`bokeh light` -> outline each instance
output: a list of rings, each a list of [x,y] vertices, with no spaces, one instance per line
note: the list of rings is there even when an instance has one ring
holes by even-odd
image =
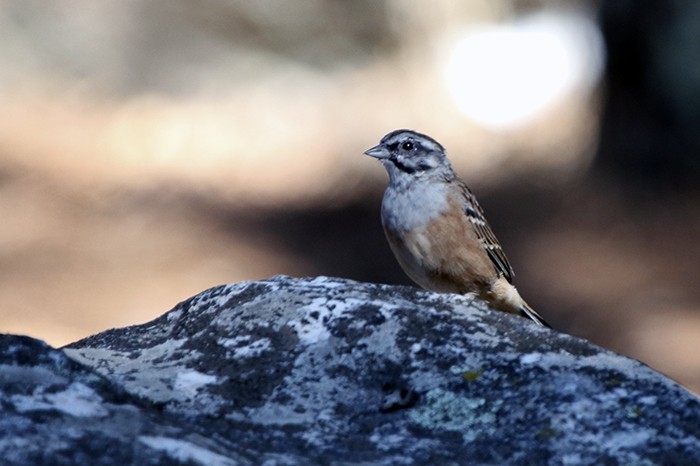
[[[604,59],[603,43],[599,31],[591,18],[583,13],[544,11],[501,23],[472,26],[461,34],[445,68],[445,80],[457,106],[467,116],[480,124],[496,130],[522,126],[573,93],[587,93],[596,87],[602,74]]]

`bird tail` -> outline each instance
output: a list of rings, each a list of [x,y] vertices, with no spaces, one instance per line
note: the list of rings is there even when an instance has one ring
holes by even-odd
[[[522,316],[530,319],[537,323],[538,325],[543,326],[548,328],[552,328],[537,312],[524,301],[523,300],[520,306],[520,312]]]

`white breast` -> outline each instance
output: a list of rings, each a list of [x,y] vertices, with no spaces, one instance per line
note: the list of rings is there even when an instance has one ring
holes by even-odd
[[[409,180],[394,179],[390,184],[385,192],[382,205],[382,220],[385,227],[393,231],[407,231],[427,224],[448,208],[447,184],[432,180],[413,177]]]

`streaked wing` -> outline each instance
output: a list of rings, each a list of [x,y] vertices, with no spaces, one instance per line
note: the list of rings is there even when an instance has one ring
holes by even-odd
[[[485,218],[483,210],[470,190],[462,180],[457,179],[453,182],[457,183],[465,200],[465,212],[469,220],[473,226],[478,239],[484,248],[499,274],[503,276],[511,283],[514,276],[514,272],[499,242]]]

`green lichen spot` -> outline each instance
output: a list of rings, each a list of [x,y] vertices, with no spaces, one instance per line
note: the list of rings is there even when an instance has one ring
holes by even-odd
[[[626,408],[627,414],[628,417],[633,418],[641,417],[643,414],[643,410],[641,406],[637,405],[633,406],[630,406]]]
[[[480,368],[476,370],[470,370],[463,373],[463,380],[469,382],[475,381],[476,380],[482,375],[484,371],[483,368]]]
[[[615,378],[611,378],[607,380],[608,385],[609,385],[612,387],[616,387],[621,385],[621,381],[619,379]]]
[[[536,439],[540,441],[546,441],[556,436],[557,432],[548,421],[535,435]]]

